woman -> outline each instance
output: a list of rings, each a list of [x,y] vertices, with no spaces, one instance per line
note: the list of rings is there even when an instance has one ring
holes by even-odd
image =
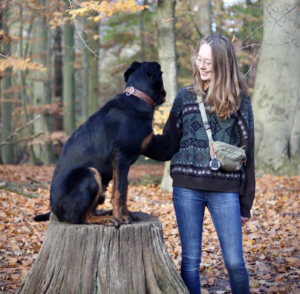
[[[215,35],[200,41],[192,58],[193,70],[193,86],[183,88],[178,92],[162,135],[155,135],[144,154],[151,158],[162,161],[171,160],[171,176],[173,180],[173,194],[174,204],[182,248],[181,276],[192,294],[201,292],[200,287],[199,269],[201,258],[202,231],[205,206],[208,207],[217,232],[225,264],[228,271],[231,289],[233,294],[249,294],[249,280],[243,257],[241,227],[251,218],[250,211],[254,199],[255,187],[254,164],[254,134],[252,110],[249,91],[239,69],[234,49],[231,42],[226,37]],[[208,139],[202,120],[197,101],[197,94],[204,98],[205,107],[214,140],[245,148],[247,160],[241,171],[237,172],[214,171],[209,168],[210,157]]]

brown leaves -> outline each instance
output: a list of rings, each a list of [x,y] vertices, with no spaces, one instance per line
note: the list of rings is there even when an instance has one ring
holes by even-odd
[[[243,229],[243,235],[244,255],[250,279],[250,287],[251,293],[300,293],[300,242],[299,238],[300,222],[299,204],[300,206],[300,177],[288,178],[267,175],[257,180],[256,197],[252,211],[252,218]],[[0,277],[2,281],[0,288],[0,292],[15,293],[18,286],[34,262],[42,244],[48,223],[39,223],[33,222],[33,216],[39,213],[47,212],[49,208],[49,190],[38,189],[41,198],[31,199],[11,193],[0,190]],[[172,193],[163,191],[152,185],[146,186],[129,186],[128,203],[129,209],[133,211],[141,211],[158,216],[161,222],[167,249],[179,271],[181,263],[181,246],[172,199]],[[202,253],[200,272],[203,293],[230,293],[229,289],[228,275],[223,263],[222,255],[217,236],[208,210],[206,210],[204,219]],[[14,182],[28,182],[27,177],[43,183],[51,180],[54,168],[50,167],[38,167],[18,165],[1,165],[0,176],[2,180]],[[150,173],[155,176],[162,176],[164,165],[136,165],[131,168],[129,178],[137,179]],[[98,208],[105,209],[111,209],[110,197],[111,187],[109,187],[105,204]]]

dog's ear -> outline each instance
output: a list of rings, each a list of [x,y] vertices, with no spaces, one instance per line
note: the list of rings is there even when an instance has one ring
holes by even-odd
[[[145,70],[147,75],[151,82],[152,83],[156,82],[157,79],[162,75],[162,71],[159,69],[161,68],[159,64],[155,62],[149,62],[146,67]]]
[[[124,78],[125,82],[127,82],[129,78],[129,77],[136,69],[140,67],[141,63],[140,63],[136,61],[135,60],[125,72],[124,74]]]

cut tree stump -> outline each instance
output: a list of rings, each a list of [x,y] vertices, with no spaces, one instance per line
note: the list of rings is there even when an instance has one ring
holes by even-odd
[[[165,245],[161,224],[156,216],[138,212],[133,212],[133,223],[128,225],[122,225],[118,228],[99,225],[73,225],[60,222],[55,215],[51,214],[50,221],[42,247],[35,262],[18,289],[17,294],[23,293],[28,294],[40,293],[79,294],[123,294],[135,293],[139,294],[148,293],[158,294],[163,293],[169,294],[174,293],[189,293],[170,256]]]

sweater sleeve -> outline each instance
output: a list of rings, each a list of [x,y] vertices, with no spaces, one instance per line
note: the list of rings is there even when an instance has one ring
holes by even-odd
[[[182,119],[181,102],[182,100],[180,96],[179,92],[174,102],[168,119],[165,125],[162,135],[154,135],[147,148],[143,151],[143,155],[155,160],[160,161],[166,161],[170,160],[176,152],[178,152],[182,135]]]
[[[249,218],[251,217],[250,209],[252,208],[253,203],[255,195],[255,169],[254,152],[255,146],[254,135],[253,116],[251,103],[249,101],[249,110],[247,123],[248,127],[248,146],[246,154],[247,158],[247,162],[245,168],[245,178],[246,176],[244,187],[244,191],[243,195],[240,195],[241,216]]]

